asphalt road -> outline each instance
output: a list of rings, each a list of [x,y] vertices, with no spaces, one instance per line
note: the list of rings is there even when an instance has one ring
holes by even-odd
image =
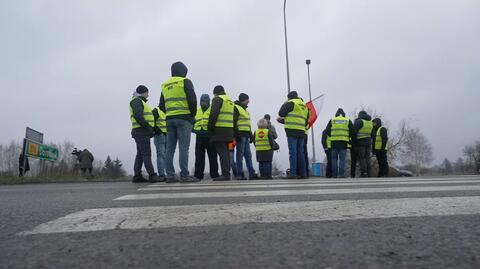
[[[480,268],[480,177],[455,177],[451,178],[412,178],[332,180],[327,179],[258,181],[235,181],[222,183],[204,182],[197,184],[172,184],[92,183],[0,186],[0,268],[243,268]]]

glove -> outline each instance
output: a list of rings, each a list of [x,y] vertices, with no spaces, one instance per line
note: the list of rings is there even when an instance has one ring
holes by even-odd
[[[159,129],[161,128],[155,127],[154,128],[155,135],[159,135],[162,134],[161,130]]]
[[[155,132],[156,133],[154,128],[152,127],[150,127],[149,130],[149,136],[151,137],[155,136]]]

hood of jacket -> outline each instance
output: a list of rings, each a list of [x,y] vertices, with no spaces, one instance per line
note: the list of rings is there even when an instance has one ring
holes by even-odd
[[[179,61],[172,64],[171,69],[171,75],[175,77],[186,77],[188,70],[188,68],[183,63]]]
[[[376,118],[372,120],[377,126],[377,127],[381,127],[382,126],[382,122],[380,118]]]
[[[345,113],[343,109],[341,108],[339,108],[336,113],[335,116],[336,117],[340,116],[340,115],[344,117],[345,117]]]

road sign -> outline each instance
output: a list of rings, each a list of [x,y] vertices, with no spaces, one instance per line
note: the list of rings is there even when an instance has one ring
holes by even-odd
[[[26,156],[30,157],[44,160],[53,161],[57,160],[59,156],[59,152],[57,148],[39,143],[36,142],[31,140],[26,139]]]
[[[41,144],[44,142],[43,139],[43,133],[37,131],[29,127],[26,128],[26,133],[25,138],[39,143]]]

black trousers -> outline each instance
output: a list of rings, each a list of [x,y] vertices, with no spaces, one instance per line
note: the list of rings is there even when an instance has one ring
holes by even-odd
[[[134,139],[136,143],[137,152],[134,165],[134,175],[139,177],[142,173],[142,165],[144,165],[149,175],[151,175],[155,174],[154,168],[152,164],[151,155],[151,149],[150,138],[148,137],[136,137]]]
[[[327,158],[326,171],[326,176],[327,178],[331,178],[332,176],[332,162],[331,153],[331,149],[326,149],[325,152]]]
[[[204,179],[205,161],[205,153],[207,153],[209,161],[209,167],[210,177],[213,178],[219,177],[217,156],[214,143],[210,143],[210,137],[204,137],[200,136],[196,135],[195,156],[195,165],[194,176],[199,179]]]
[[[361,173],[361,177],[370,177],[370,171],[371,167],[370,160],[370,154],[371,148],[368,146],[356,146],[357,161],[359,162],[360,166]]]
[[[378,177],[388,177],[389,171],[389,167],[387,157],[387,151],[385,150],[375,150],[375,153],[379,167],[379,170]]]
[[[228,142],[214,142],[215,146],[216,153],[218,154],[220,160],[220,164],[222,173],[222,176],[225,177],[230,178],[230,172],[231,168],[230,163],[230,154],[228,146]]]
[[[350,153],[351,161],[350,170],[351,178],[355,178],[356,176],[357,157],[356,147],[354,146],[352,146],[351,150],[350,148]]]

